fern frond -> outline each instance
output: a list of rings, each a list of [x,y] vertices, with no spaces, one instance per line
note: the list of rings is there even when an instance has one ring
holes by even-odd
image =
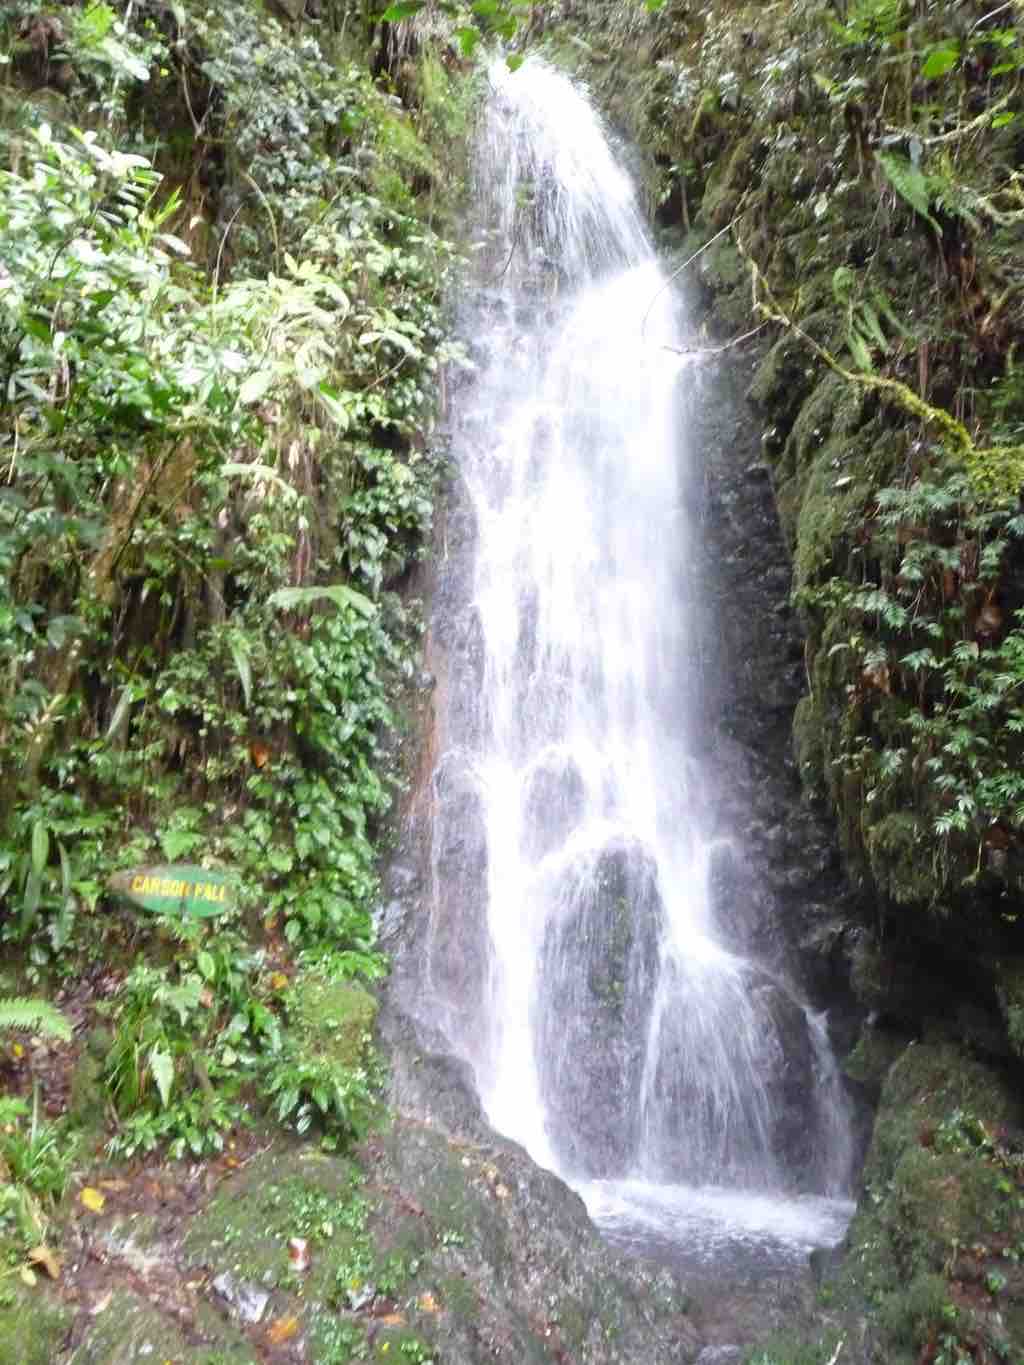
[[[46,1001],[38,998],[20,997],[0,1000],[0,1031],[18,1031],[49,1035],[64,1041],[70,1041],[72,1034],[71,1024],[62,1012]]]

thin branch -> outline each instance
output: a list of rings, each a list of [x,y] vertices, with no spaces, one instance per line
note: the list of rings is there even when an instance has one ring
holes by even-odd
[[[929,136],[923,135],[915,130],[886,125],[885,132],[890,135],[909,140],[916,139],[924,147],[929,147],[947,144],[985,128],[994,116],[1003,110],[1010,102],[1015,92],[1011,91],[969,122],[946,133]]]
[[[713,347],[680,348],[666,345],[661,348],[679,356],[716,356],[738,345],[763,330],[768,324],[767,318],[755,327],[719,346]]]
[[[1006,2],[987,14],[978,19],[971,27],[968,31],[968,36],[973,33],[982,25],[1006,10],[1013,7],[1017,0],[1006,0]]]
[[[651,312],[658,299],[684,270],[704,253],[720,238],[733,227],[738,220],[738,215],[688,258],[666,279],[653,296],[644,315],[641,325],[641,341],[645,336],[645,328]]]
[[[280,276],[281,268],[281,250],[275,218],[267,197],[248,171],[243,169],[241,173],[244,180],[250,185],[257,195],[266,212],[270,222],[275,249],[275,260],[277,272]]]

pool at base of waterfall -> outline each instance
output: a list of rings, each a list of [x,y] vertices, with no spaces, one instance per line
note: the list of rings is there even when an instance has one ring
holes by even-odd
[[[744,1189],[653,1184],[639,1180],[597,1180],[574,1184],[594,1222],[608,1242],[626,1254],[667,1264],[692,1285],[711,1282],[753,1287],[767,1279],[807,1271],[809,1253],[841,1242],[855,1207],[849,1200]]]

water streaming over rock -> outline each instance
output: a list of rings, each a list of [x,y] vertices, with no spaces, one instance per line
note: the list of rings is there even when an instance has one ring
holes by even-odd
[[[607,1206],[611,1179],[656,1186],[783,1188],[795,1180],[825,1192],[843,1187],[849,1158],[840,1088],[823,1026],[778,977],[736,955],[717,935],[707,887],[718,834],[706,818],[714,779],[701,760],[702,668],[691,607],[694,526],[686,508],[700,453],[687,447],[687,361],[680,356],[679,303],[651,252],[632,181],[588,101],[565,77],[532,60],[514,74],[496,65],[476,166],[480,242],[478,282],[467,298],[461,323],[476,369],[452,397],[452,449],[472,516],[471,555],[462,588],[460,647],[452,650],[449,705],[434,780],[432,936],[426,946],[429,1007],[455,1049],[470,1061],[492,1123]],[[782,1153],[803,1143],[803,1170],[786,1169]]]

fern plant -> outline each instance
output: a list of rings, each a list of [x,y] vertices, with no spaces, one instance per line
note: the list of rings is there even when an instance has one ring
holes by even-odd
[[[39,998],[17,997],[0,1000],[0,1034],[11,1031],[26,1032],[51,1036],[65,1042],[71,1041],[72,1031],[70,1023],[62,1012],[46,1001]]]

